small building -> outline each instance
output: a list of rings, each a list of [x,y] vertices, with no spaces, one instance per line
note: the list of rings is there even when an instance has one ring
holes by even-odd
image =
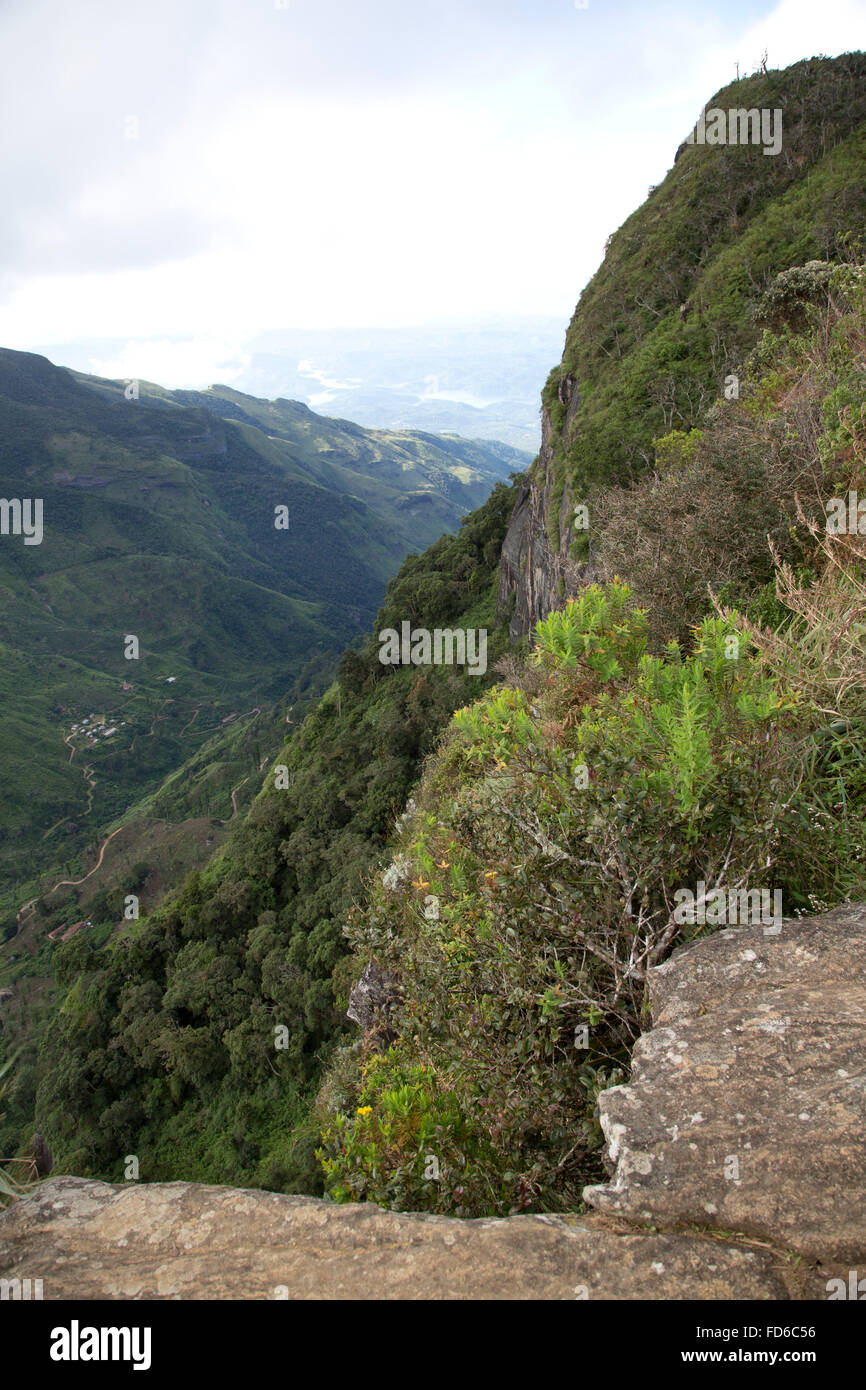
[[[78,933],[81,929],[92,926],[91,921],[83,920],[76,923],[64,930],[60,938],[62,943],[67,942]]]

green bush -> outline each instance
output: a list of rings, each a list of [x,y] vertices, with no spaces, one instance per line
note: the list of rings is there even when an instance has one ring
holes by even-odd
[[[537,661],[547,681],[531,702],[514,690],[494,691],[455,716],[394,847],[411,873],[385,875],[366,909],[354,912],[348,931],[362,959],[374,958],[402,980],[398,1040],[384,1062],[368,1063],[351,1094],[356,1113],[327,1119],[322,1153],[329,1189],[337,1197],[365,1195],[388,1204],[475,1215],[574,1206],[599,1160],[595,1104],[599,1090],[622,1076],[646,1009],[646,969],[702,928],[675,920],[676,889],[698,885],[788,890],[777,871],[779,814],[788,789],[778,774],[800,732],[801,706],[755,659],[751,640],[734,616],[706,618],[686,654],[673,643],[661,657],[646,654],[646,618],[624,585],[594,586],[538,627]],[[504,748],[496,737],[505,713],[521,715],[518,734]],[[418,1170],[428,1152],[451,1177],[425,1181]]]

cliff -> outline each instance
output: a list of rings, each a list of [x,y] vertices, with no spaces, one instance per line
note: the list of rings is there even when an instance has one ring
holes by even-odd
[[[812,258],[846,260],[848,233],[866,220],[866,191],[861,177],[866,148],[866,54],[852,53],[833,59],[815,59],[734,82],[711,97],[707,109],[760,108],[782,111],[782,149],[768,158],[759,145],[682,143],[665,178],[608,241],[602,265],[584,289],[568,329],[562,361],[550,374],[542,395],[542,446],[517,501],[502,553],[497,614],[509,619],[512,640],[526,633],[592,575],[594,499],[600,486],[629,483],[655,463],[657,439],[696,428],[756,343],[755,307],[774,275]],[[577,505],[588,506],[588,526],[574,523]]]
[[[825,1299],[866,1262],[866,1095],[866,903],[768,928],[730,928],[678,950],[649,976],[654,1025],[635,1048],[630,1082],[602,1093],[601,1104],[612,1182],[585,1190],[592,1211],[582,1217],[541,1215],[462,1221],[440,1216],[392,1213],[372,1204],[339,1205],[305,1197],[184,1183],[114,1184],[62,1176],[44,1183],[0,1215],[0,1279],[42,1279],[45,1299],[456,1299]]]

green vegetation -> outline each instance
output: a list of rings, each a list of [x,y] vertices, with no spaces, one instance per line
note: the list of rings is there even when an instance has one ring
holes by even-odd
[[[122,384],[78,377],[34,355],[3,350],[0,354],[0,472],[5,496],[44,499],[44,539],[31,547],[14,535],[0,537],[0,754],[5,776],[0,842],[0,910],[11,911],[40,887],[30,876],[40,870],[75,879],[78,856],[142,798],[158,797],[158,804],[139,807],[136,815],[231,815],[230,791],[277,747],[287,691],[305,667],[332,677],[338,656],[371,622],[386,582],[407,554],[456,526],[524,456],[500,445],[370,430],[323,418],[292,402],[263,403],[220,387],[205,393],[169,393],[141,382],[138,401],[125,401]],[[126,660],[124,638],[130,632],[140,639],[139,659]],[[194,791],[187,770],[173,788],[163,783],[193,758]],[[274,527],[277,505],[289,507],[288,531]]]
[[[96,924],[68,940],[10,952],[3,1048],[21,1047],[0,1123],[0,1155],[27,1143],[35,1118],[65,1170],[117,1178],[134,1152],[143,1179],[191,1178],[372,1199],[393,1207],[476,1215],[574,1208],[599,1167],[598,1093],[624,1076],[633,1042],[647,1022],[647,970],[722,917],[711,897],[704,922],[677,911],[685,893],[780,894],[786,916],[866,896],[866,535],[826,530],[829,499],[866,494],[866,283],[849,233],[863,226],[864,55],[751,77],[713,98],[714,106],[783,106],[787,141],[778,160],[747,148],[685,147],[667,179],[612,240],[605,264],[584,293],[544,401],[554,428],[549,497],[589,498],[591,582],[535,625],[532,642],[511,650],[493,618],[502,543],[517,490],[501,484],[458,530],[402,564],[365,643],[350,645],[320,700],[310,706],[329,673],[325,643],[305,682],[306,713],[276,752],[289,701],[275,678],[272,710],[215,738],[236,770],[252,755],[263,787],[210,861],[138,921],[116,924],[120,883],[152,883],[154,850],[119,837],[117,878],[52,896],[36,910],[67,927],[86,909]],[[199,422],[241,451],[258,430],[275,468],[294,422],[287,403],[246,403],[218,387],[219,410],[150,390],[139,418]],[[470,679],[461,669],[382,666],[377,633],[407,620],[414,626],[488,627],[490,674]],[[378,1026],[359,1040],[344,1018],[351,987],[368,964],[391,992]],[[188,791],[177,776],[143,802],[150,819],[191,810],[211,767],[205,748]],[[298,470],[337,466],[318,449],[316,427],[299,414]],[[243,474],[227,470],[228,511],[242,513]],[[340,495],[349,536],[365,507]],[[45,1018],[38,1051],[24,1015]]]
[[[654,441],[672,429],[687,432],[701,424],[705,410],[721,393],[727,374],[738,371],[759,335],[755,308],[773,276],[811,259],[840,260],[851,255],[851,237],[866,225],[866,54],[854,53],[834,59],[811,59],[788,68],[742,79],[714,94],[707,108],[782,108],[784,140],[781,155],[767,158],[759,146],[683,144],[667,177],[611,237],[603,263],[582,294],[568,331],[562,363],[550,375],[542,397],[552,425],[550,530],[555,544],[557,508],[565,488],[576,503],[614,482],[627,484],[655,461]]]
[[[750,615],[779,620],[783,613],[774,602],[774,557],[799,569],[810,564],[815,523],[825,524],[825,501],[845,490],[852,451],[856,452],[863,387],[862,268],[815,263],[774,279],[758,308],[773,315],[778,332],[767,330],[742,372],[738,398],[717,400],[706,413],[704,430],[674,431],[656,442],[657,464],[631,488],[611,487],[597,491],[594,506],[594,551],[598,569],[606,578],[625,577],[647,610],[656,643],[671,637],[682,639],[708,609],[708,583],[729,602],[744,606]],[[787,323],[777,318],[782,300],[787,306]]]
[[[620,491],[607,513],[615,551],[666,604],[650,618],[623,579],[592,585],[536,626],[534,655],[516,680],[456,714],[426,769],[411,812],[392,843],[395,869],[381,878],[368,904],[351,915],[350,934],[360,965],[371,960],[398,982],[393,1044],[340,1050],[320,1094],[321,1158],[332,1197],[471,1216],[574,1208],[598,1165],[597,1095],[624,1076],[632,1043],[645,1024],[647,971],[679,944],[728,920],[711,900],[703,923],[676,914],[684,891],[720,890],[739,907],[746,894],[779,892],[786,916],[866,895],[866,687],[866,537],[826,534],[822,498],[863,488],[866,463],[866,281],[858,270],[825,275],[823,302],[813,311],[797,295],[781,337],[764,339],[740,401],[719,407],[696,444],[695,465],[668,448],[668,473],[640,486],[621,536]],[[718,604],[712,612],[706,586],[735,540],[695,487],[729,457],[730,430],[736,429],[743,468],[720,493],[747,528],[737,589],[776,620],[769,624]],[[743,478],[753,451],[765,460],[769,475],[750,473],[752,486],[780,532],[788,507],[795,522],[787,538],[799,569],[776,554],[775,605],[768,605],[757,551]],[[646,517],[661,522],[660,490],[668,513],[662,579],[646,561],[656,538],[634,549]],[[696,554],[694,533],[706,529],[706,549]]]
[[[7,1169],[12,1166],[7,1164],[6,1168],[0,1166],[0,1207],[17,1198],[24,1189],[24,1184]],[[10,1059],[0,1066],[0,1104],[2,1104],[4,1093],[8,1086],[8,1078],[13,1066],[13,1060]],[[6,1116],[0,1111],[0,1124]]]
[[[484,507],[421,556],[411,556],[389,586],[374,630],[363,649],[346,652],[336,683],[275,759],[286,768],[289,786],[278,790],[272,768],[250,813],[215,860],[154,912],[102,942],[84,931],[65,944],[39,942],[40,955],[12,969],[14,987],[24,989],[35,971],[55,971],[61,997],[44,1032],[40,1059],[31,1050],[17,1074],[6,1129],[0,1129],[0,1154],[14,1148],[32,1126],[33,1102],[60,1166],[73,1171],[121,1176],[124,1155],[139,1154],[142,1178],[192,1177],[294,1188],[322,1183],[312,1155],[318,1134],[304,1125],[323,1059],[346,1027],[347,957],[342,924],[428,754],[452,711],[487,686],[491,677],[466,677],[460,668],[385,667],[379,662],[376,632],[409,616],[417,623],[439,627],[468,612],[473,626],[492,625],[497,561],[514,491],[500,484]],[[285,1047],[277,1049],[275,1029],[285,1027]]]

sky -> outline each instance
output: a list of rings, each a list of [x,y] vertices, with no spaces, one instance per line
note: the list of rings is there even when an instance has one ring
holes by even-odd
[[[523,316],[570,317],[580,291],[602,258],[604,241],[664,176],[703,104],[737,73],[755,71],[766,48],[770,68],[820,54],[830,56],[866,45],[866,0],[587,0],[242,0],[151,0],[135,7],[112,0],[0,0],[0,187],[0,345],[28,351],[64,344],[65,364],[111,376],[140,376],[178,387],[232,380],[256,336],[272,330],[406,326],[443,321],[516,323]]]

